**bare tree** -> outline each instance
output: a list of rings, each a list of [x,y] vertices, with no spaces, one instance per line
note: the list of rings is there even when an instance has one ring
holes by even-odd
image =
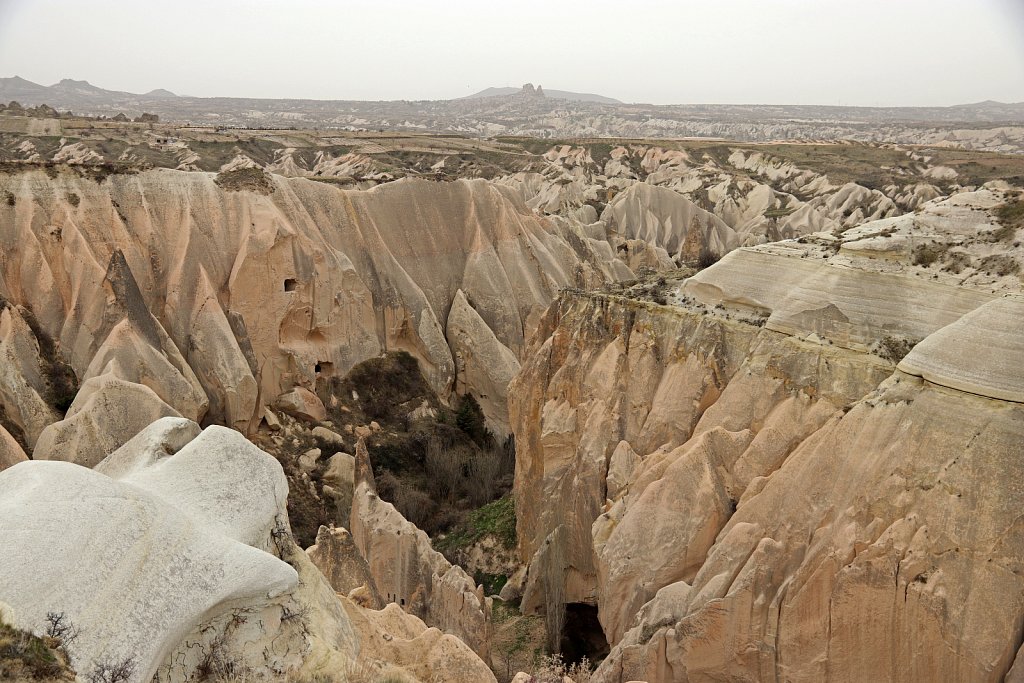
[[[425,462],[426,468],[428,473],[438,487],[441,494],[450,500],[458,494],[463,476],[464,459],[462,449],[433,434],[428,441]]]
[[[501,469],[501,460],[498,450],[494,448],[487,448],[476,454],[470,461],[470,475],[467,485],[469,495],[474,506],[478,508],[494,499],[497,480]]]
[[[65,651],[73,644],[80,634],[80,629],[71,622],[64,612],[47,612],[46,619],[47,624],[46,629],[47,636],[59,640]]]
[[[88,673],[87,680],[91,683],[121,683],[130,680],[135,673],[137,666],[136,661],[132,658],[126,658],[123,660],[115,662],[107,660],[97,663],[92,672]]]

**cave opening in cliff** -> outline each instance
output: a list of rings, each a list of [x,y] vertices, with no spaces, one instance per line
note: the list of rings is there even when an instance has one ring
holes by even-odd
[[[284,282],[284,292],[291,292],[296,291],[297,287],[297,280],[293,278],[287,278]]]
[[[598,610],[596,606],[582,603],[567,603],[565,607],[565,617],[560,646],[563,659],[568,665],[580,662],[585,656],[592,665],[601,661],[610,653],[610,648],[598,618]]]

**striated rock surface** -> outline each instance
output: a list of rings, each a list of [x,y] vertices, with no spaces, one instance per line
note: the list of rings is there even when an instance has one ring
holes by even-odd
[[[465,331],[487,331],[493,338],[483,353],[460,342],[463,386],[489,392],[495,426],[505,422],[501,390],[525,341],[543,310],[565,285],[588,286],[630,274],[604,242],[583,235],[576,224],[543,218],[524,207],[514,191],[479,180],[445,183],[405,180],[366,191],[344,190],[304,179],[268,176],[269,193],[224,190],[211,174],[161,170],[108,177],[99,182],[65,169],[52,179],[40,171],[0,175],[0,190],[13,198],[0,207],[0,297],[37,312],[40,329],[55,339],[80,379],[110,377],[149,389],[170,413],[248,431],[281,394],[315,390],[318,378],[344,374],[353,364],[389,349],[404,349],[416,357],[435,390],[446,396],[455,388],[456,360],[446,335],[463,340]],[[47,425],[57,420],[31,397],[42,388],[30,368],[32,340],[9,312],[3,330],[6,347],[21,360],[0,383],[0,398],[32,444]],[[46,443],[94,442],[93,455],[120,445],[136,432],[100,433],[100,426],[82,417],[61,427]],[[321,420],[319,411],[306,400],[286,404]],[[455,303],[459,292],[473,303],[476,319]],[[88,412],[81,399],[68,419]],[[154,418],[155,401],[148,399],[149,422]]]
[[[643,183],[636,183],[617,195],[606,207],[601,217],[608,227],[627,239],[636,239],[662,248],[678,261],[697,262],[703,254],[720,256],[739,246],[742,241],[739,235],[720,218],[700,208],[686,197],[670,189]]]
[[[340,528],[332,529],[321,525],[316,538],[316,543],[305,551],[313,563],[317,567],[337,593],[347,596],[354,591],[360,591],[367,602],[364,606],[379,610],[383,604],[368,566],[356,547],[351,534],[346,529]]]
[[[38,342],[24,316],[29,313],[6,304],[0,312],[0,405],[8,419],[20,430],[28,447],[33,447],[46,426],[59,419],[60,415],[49,405],[46,399],[48,392],[47,381],[43,374]]]
[[[1024,404],[1024,387],[1021,383],[1020,370],[1024,365],[1024,298],[1020,295],[1009,295],[983,305],[923,340],[899,364],[899,369],[908,374],[922,377],[931,383],[990,398]]]
[[[520,364],[514,353],[499,341],[484,321],[467,300],[460,289],[456,295],[448,320],[446,335],[453,352],[456,371],[455,391],[460,395],[470,393],[477,399],[490,430],[501,440],[510,433],[507,417],[507,387],[520,368]]]

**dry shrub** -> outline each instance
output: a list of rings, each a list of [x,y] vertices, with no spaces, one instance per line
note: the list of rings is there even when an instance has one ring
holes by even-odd
[[[448,500],[456,498],[462,490],[467,467],[470,460],[471,452],[462,445],[444,438],[437,434],[431,434],[427,444],[425,462],[425,467],[427,475],[436,486],[439,494]]]
[[[261,168],[251,167],[219,172],[213,181],[223,189],[230,191],[248,191],[260,194],[271,194],[274,189],[271,177]]]
[[[438,506],[431,496],[415,487],[410,483],[395,476],[389,472],[383,472],[378,479],[377,483],[381,497],[391,502],[398,511],[409,521],[421,529],[431,528]]]
[[[879,342],[875,350],[875,354],[895,364],[897,364],[907,355],[920,340],[913,339],[894,335],[883,337]]]
[[[566,676],[575,683],[590,683],[592,676],[590,661],[586,658],[572,664],[566,664],[558,653],[550,656],[542,657],[538,663],[537,667],[531,677],[531,683],[563,683]]]
[[[994,274],[999,276],[1003,276],[1015,274],[1020,271],[1020,264],[1011,256],[1007,254],[989,255],[980,261],[978,269],[988,274]]]
[[[925,267],[929,267],[943,256],[948,249],[950,245],[931,243],[929,244],[921,244],[914,248],[912,254],[912,261],[914,265]]]

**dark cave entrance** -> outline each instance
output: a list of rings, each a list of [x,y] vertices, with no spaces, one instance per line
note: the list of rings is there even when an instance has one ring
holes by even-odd
[[[596,606],[580,603],[567,603],[565,607],[565,619],[561,639],[561,652],[564,662],[571,664],[580,662],[585,656],[593,666],[603,660],[611,651],[598,618],[598,610]]]

